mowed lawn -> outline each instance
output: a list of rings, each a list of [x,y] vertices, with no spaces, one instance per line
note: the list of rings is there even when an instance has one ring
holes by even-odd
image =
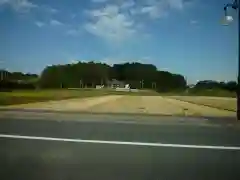
[[[130,92],[116,92],[115,90],[103,89],[92,89],[88,88],[90,89],[76,89],[68,90],[70,89],[58,90],[36,90],[20,91],[4,92],[0,92],[0,106],[9,105],[20,104],[24,104],[28,103],[45,101],[54,100],[60,100],[74,98],[81,98],[98,96],[111,95],[158,95],[158,93],[154,91],[150,91]]]
[[[212,107],[224,110],[232,111],[236,111],[237,107],[237,102],[236,98],[222,97],[216,97],[198,96],[171,96],[168,98],[171,98],[179,100],[196,104],[201,105]]]
[[[27,103],[44,101],[53,100],[59,100],[71,98],[78,98],[95,96],[99,96],[102,94],[99,92],[86,91],[68,90],[34,90],[30,91],[20,91],[4,92],[0,92],[0,105],[6,105],[19,104],[23,104]]]

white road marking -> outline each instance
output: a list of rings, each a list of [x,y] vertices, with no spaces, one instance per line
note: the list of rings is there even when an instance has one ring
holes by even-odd
[[[137,142],[132,142],[118,141],[114,141],[94,140],[87,140],[79,139],[59,138],[46,137],[28,136],[14,135],[6,134],[0,134],[0,138],[22,139],[30,140],[34,140],[53,141],[68,142],[81,143],[85,143],[104,144],[122,145],[141,146],[159,147],[163,147],[182,148],[203,149],[208,149],[227,150],[240,150],[240,147],[228,146],[219,146],[199,145],[195,145],[177,144],[173,144],[157,143]]]

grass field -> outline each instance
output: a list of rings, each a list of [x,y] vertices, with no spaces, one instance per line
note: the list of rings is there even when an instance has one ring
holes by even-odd
[[[237,107],[237,105],[236,98],[219,97],[215,97],[199,96],[171,96],[169,97],[175,99],[179,100],[196,104],[201,105],[212,107],[224,110],[232,111],[236,111]]]
[[[210,90],[203,90],[195,91],[191,90],[187,91],[175,91],[165,92],[161,92],[159,93],[163,96],[200,96],[217,97],[225,97],[234,98],[236,97],[236,93],[234,92],[227,91],[225,90],[217,89],[214,89]]]
[[[147,90],[136,92],[118,92],[111,90],[106,89],[102,90],[92,89],[76,89],[70,90],[64,89],[66,90],[38,90],[20,91],[4,92],[0,92],[0,105],[5,105],[22,104],[34,102],[48,101],[51,100],[60,100],[74,98],[79,98],[90,97],[108,95],[126,95],[124,94],[136,96],[137,95],[146,95],[144,96],[153,95],[158,95],[158,93],[154,91],[145,91]]]

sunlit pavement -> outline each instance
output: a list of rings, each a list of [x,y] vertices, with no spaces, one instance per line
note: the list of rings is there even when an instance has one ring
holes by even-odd
[[[42,179],[46,180],[63,179],[142,179],[150,180],[167,179],[239,179],[240,175],[239,169],[240,165],[240,124],[233,119],[223,119],[175,117],[166,116],[116,115],[89,115],[49,113],[46,113],[38,118],[33,117],[34,113],[21,113],[29,118],[9,118],[4,117],[0,118],[0,167],[1,179]]]

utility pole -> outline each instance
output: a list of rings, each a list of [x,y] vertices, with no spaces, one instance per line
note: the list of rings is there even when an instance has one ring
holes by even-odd
[[[1,70],[1,79],[0,80],[3,81],[3,72],[5,71]]]
[[[3,81],[3,77],[4,69],[0,69],[0,81]],[[5,63],[2,61],[0,61],[0,64]]]
[[[141,80],[140,83],[140,89],[143,89],[144,81],[145,80]]]
[[[240,44],[238,44],[238,54],[239,52],[238,57],[238,73],[237,88],[237,120],[240,120]],[[240,20],[240,15],[239,6],[239,2],[238,4],[238,20]],[[240,37],[238,34],[238,42],[240,42]]]
[[[156,89],[156,82],[152,82],[152,89]]]
[[[143,90],[144,86],[144,80],[141,80],[140,82],[140,86]]]
[[[233,9],[238,11],[238,20],[240,20],[239,2],[239,0],[234,0],[234,2],[232,3],[230,3],[224,6],[224,11],[225,15],[224,20],[225,24],[223,25],[228,25],[228,23],[232,22],[230,21],[234,21],[233,20],[232,16],[229,16],[228,13],[228,9],[229,7]],[[237,86],[237,120],[240,120],[240,45],[238,45],[238,69]],[[240,37],[238,34],[238,42],[240,42]]]
[[[3,69],[1,69],[0,72],[0,81],[2,81],[7,78],[8,73],[7,75],[7,73],[8,72]]]

